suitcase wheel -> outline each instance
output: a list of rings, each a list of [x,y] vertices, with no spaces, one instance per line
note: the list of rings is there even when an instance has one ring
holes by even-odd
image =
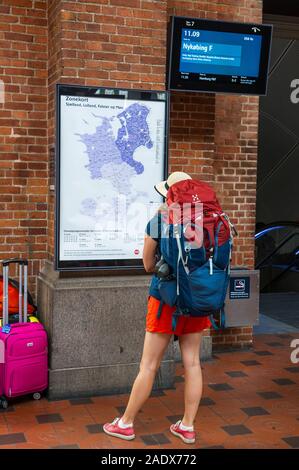
[[[40,400],[41,398],[41,393],[37,392],[33,394],[33,399],[36,400]]]
[[[8,402],[5,397],[1,397],[0,401],[0,405],[3,409],[7,409],[8,407]]]

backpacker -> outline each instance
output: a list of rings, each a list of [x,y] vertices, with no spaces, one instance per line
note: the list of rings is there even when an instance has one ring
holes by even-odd
[[[230,275],[230,264],[233,241],[233,236],[236,232],[228,217],[222,210],[214,191],[207,183],[197,180],[190,179],[176,183],[169,188],[166,199],[167,209],[161,212],[161,256],[170,268],[170,275],[159,278],[158,287],[161,299],[158,316],[160,316],[163,303],[177,307],[173,315],[173,330],[175,330],[177,320],[180,315],[186,315],[196,317],[210,316],[213,325],[218,328],[213,317],[220,312],[220,327],[225,327],[224,303]]]

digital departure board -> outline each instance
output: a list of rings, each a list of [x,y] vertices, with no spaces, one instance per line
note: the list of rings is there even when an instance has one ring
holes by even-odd
[[[172,17],[170,28],[169,45],[169,56],[168,89],[173,90],[198,91],[261,95],[266,95],[268,69],[272,31],[271,25],[237,23],[177,17]]]

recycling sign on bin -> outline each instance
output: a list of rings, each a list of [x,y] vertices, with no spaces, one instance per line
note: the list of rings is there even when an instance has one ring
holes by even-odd
[[[232,299],[248,299],[250,296],[250,278],[251,277],[248,276],[244,277],[231,277],[230,279],[230,283],[229,298]]]

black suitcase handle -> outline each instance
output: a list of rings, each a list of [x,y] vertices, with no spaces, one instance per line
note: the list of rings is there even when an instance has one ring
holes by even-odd
[[[4,268],[4,266],[9,266],[11,264],[15,264],[24,265],[28,266],[28,260],[26,259],[16,258],[12,258],[10,259],[5,259],[1,261],[1,262]]]

